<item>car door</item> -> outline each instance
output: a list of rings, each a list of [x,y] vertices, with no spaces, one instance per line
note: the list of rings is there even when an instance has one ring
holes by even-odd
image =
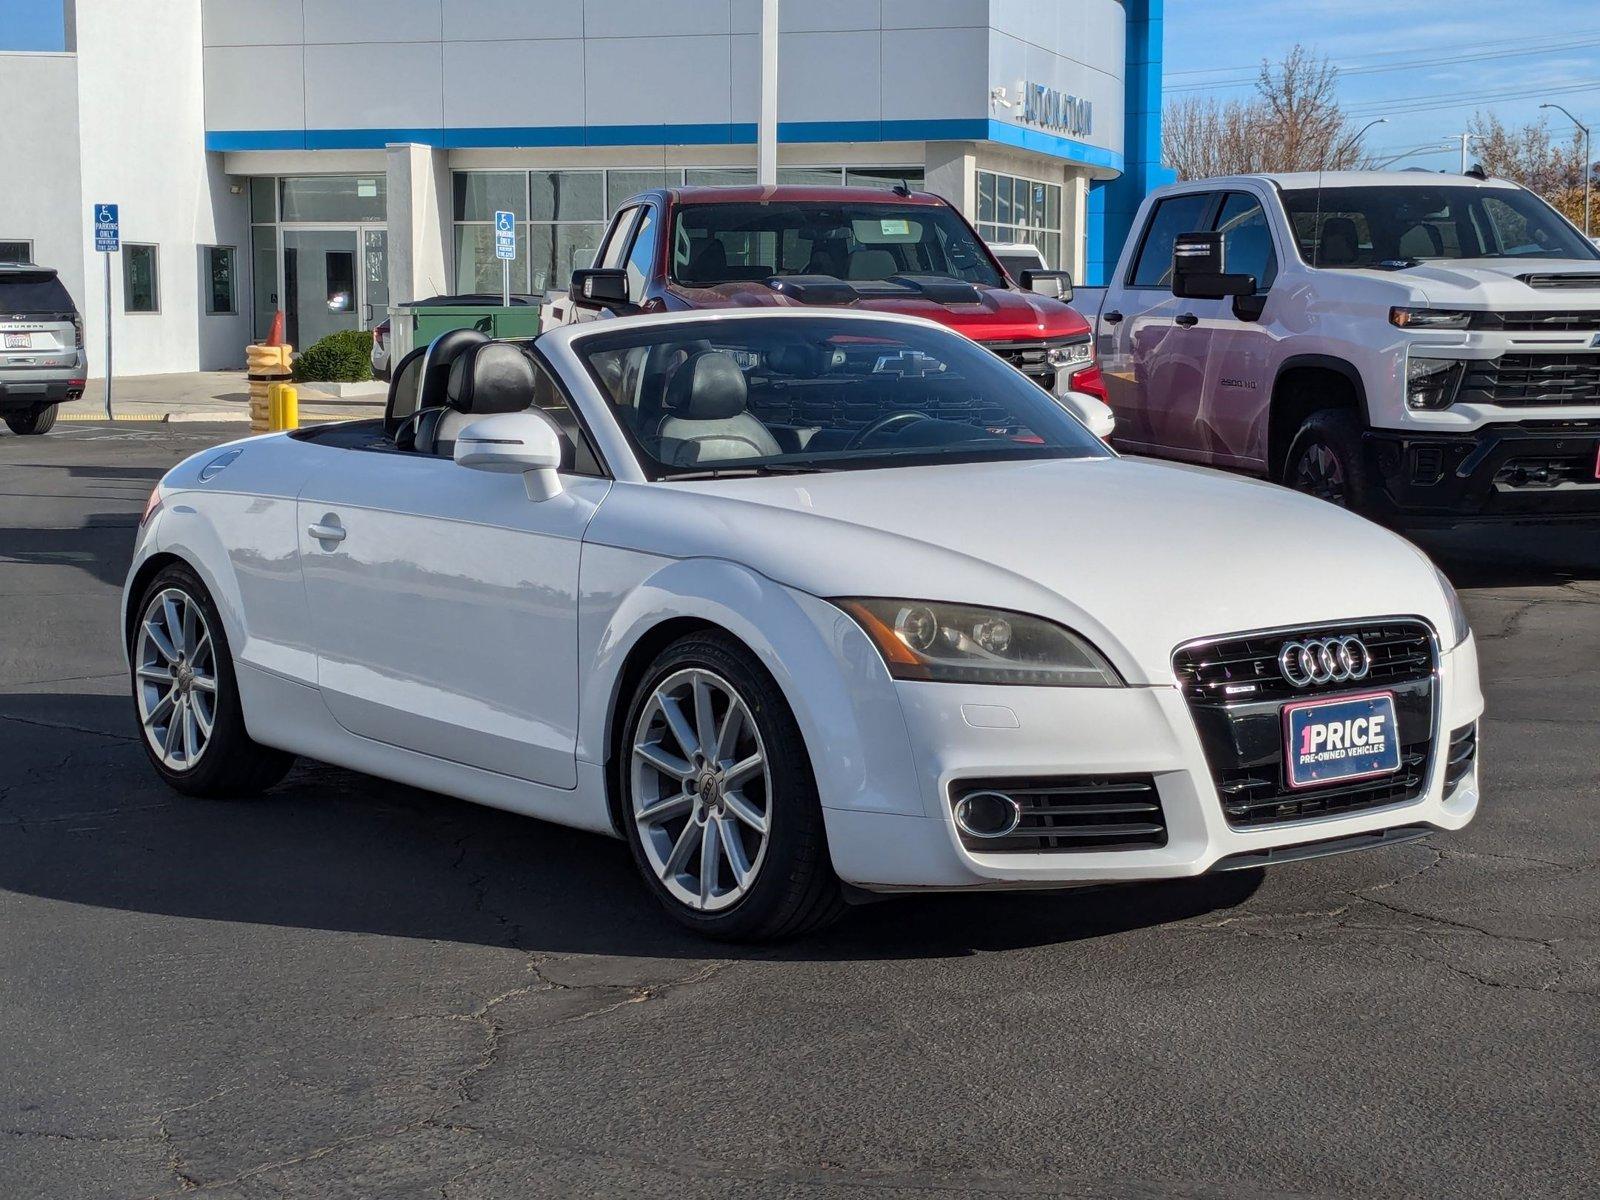
[[[585,446],[581,455],[593,473],[562,472],[563,493],[542,502],[530,501],[520,476],[467,469],[446,458],[414,453],[351,451],[307,481],[298,503],[300,550],[321,694],[334,718],[348,731],[379,742],[546,785],[571,789],[576,783],[578,573],[582,533],[610,486]],[[584,437],[571,419],[558,420],[574,439]],[[562,410],[566,406],[547,375],[540,376]]]
[[[1108,294],[1101,321],[1110,327],[1111,352],[1103,365],[1110,404],[1117,418],[1116,444],[1185,457],[1189,444],[1185,422],[1191,419],[1203,384],[1207,338],[1220,302],[1180,300],[1171,293],[1173,244],[1179,234],[1205,229],[1216,196],[1210,192],[1193,192],[1163,198],[1152,207],[1142,234],[1139,251],[1121,286]]]
[[[1223,193],[1212,227],[1222,235],[1224,269],[1229,273],[1254,275],[1259,286],[1249,303],[1226,301],[1209,340],[1206,380],[1197,416],[1206,439],[1207,461],[1223,466],[1262,470],[1266,465],[1270,389],[1266,382],[1272,349],[1271,318],[1272,287],[1277,275],[1279,258],[1272,228],[1260,198],[1245,191]],[[1252,311],[1260,315],[1248,320]]]

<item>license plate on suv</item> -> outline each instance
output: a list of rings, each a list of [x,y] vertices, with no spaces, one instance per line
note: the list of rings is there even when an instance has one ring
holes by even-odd
[[[1286,779],[1290,788],[1303,788],[1393,774],[1402,766],[1393,692],[1376,692],[1291,703],[1283,707]]]
[[[9,350],[16,349],[30,349],[32,344],[32,335],[28,333],[15,333],[9,332],[4,334],[4,348]]]

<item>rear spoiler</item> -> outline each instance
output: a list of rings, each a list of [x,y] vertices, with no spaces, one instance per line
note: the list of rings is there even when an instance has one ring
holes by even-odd
[[[878,280],[847,281],[831,275],[796,275],[771,277],[764,284],[776,293],[806,305],[836,305],[875,299],[918,298],[941,304],[979,303],[982,295],[974,284],[947,276],[905,274]]]

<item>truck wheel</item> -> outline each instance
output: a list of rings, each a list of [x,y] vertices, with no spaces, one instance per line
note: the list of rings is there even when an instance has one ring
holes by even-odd
[[[1306,419],[1291,442],[1280,482],[1295,490],[1357,512],[1364,511],[1370,492],[1370,478],[1362,451],[1361,426],[1349,411],[1331,409],[1316,412]]]
[[[33,409],[26,413],[7,416],[4,421],[13,433],[19,435],[43,434],[53,427],[57,419],[58,405],[50,404]]]

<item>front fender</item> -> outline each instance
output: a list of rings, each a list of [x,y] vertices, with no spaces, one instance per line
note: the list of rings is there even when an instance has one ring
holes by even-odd
[[[591,544],[584,551],[580,621],[580,661],[590,664],[581,689],[578,758],[603,765],[607,760],[614,722],[623,720],[631,697],[622,694],[628,657],[646,636],[666,622],[687,618],[719,626],[743,642],[773,676],[793,712],[808,749],[823,806],[922,816],[924,812],[900,701],[880,655],[851,619],[831,604],[725,560],[704,558],[674,560]]]

